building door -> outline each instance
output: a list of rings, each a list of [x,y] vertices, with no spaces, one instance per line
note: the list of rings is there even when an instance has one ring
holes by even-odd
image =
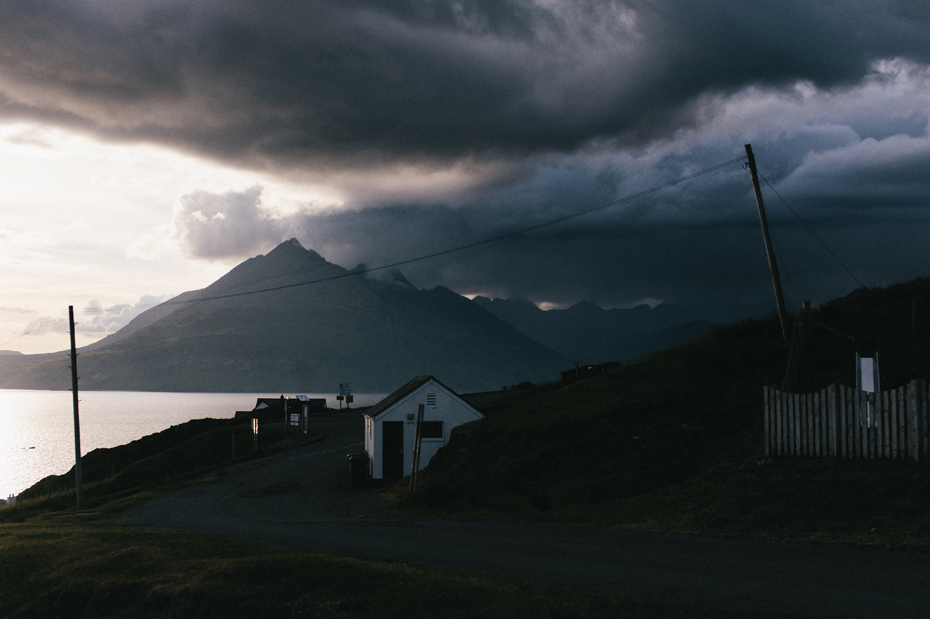
[[[404,443],[404,423],[401,421],[383,421],[382,426],[382,474],[384,478],[403,478],[404,453],[403,451]]]

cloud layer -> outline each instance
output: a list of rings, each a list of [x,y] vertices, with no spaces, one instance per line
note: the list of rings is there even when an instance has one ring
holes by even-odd
[[[696,124],[708,110],[699,104],[708,93],[729,93],[749,85],[778,87],[804,79],[824,89],[858,82],[870,73],[873,62],[891,57],[930,62],[930,47],[926,43],[930,14],[923,3],[901,0],[759,2],[744,6],[718,1],[699,3],[671,0],[536,2],[521,0],[420,1],[314,0],[270,0],[265,3],[145,1],[126,3],[66,0],[13,0],[0,9],[0,116],[40,118],[85,128],[113,138],[152,140],[246,165],[328,169],[389,167],[400,163],[433,166],[466,159],[508,159],[542,151],[569,152],[599,139],[638,145]]]
[[[764,0],[750,4],[672,0],[317,0],[250,2],[15,0],[0,5],[0,118],[40,121],[85,131],[105,140],[155,143],[237,167],[325,185],[344,198],[338,205],[283,212],[264,202],[261,185],[245,191],[211,192],[195,187],[177,200],[170,228],[173,240],[190,258],[233,261],[263,252],[293,235],[334,263],[378,266],[477,242],[615,201],[743,155],[743,144],[753,143],[766,186],[766,199],[790,286],[800,299],[822,300],[858,285],[845,269],[870,286],[927,273],[930,265],[921,235],[927,225],[930,158],[930,5],[912,0]],[[754,303],[771,295],[748,174],[737,165],[549,228],[407,266],[404,271],[416,286],[445,285],[462,293],[528,297],[538,302],[564,304],[586,299],[617,307],[650,298],[689,302],[703,297]]]

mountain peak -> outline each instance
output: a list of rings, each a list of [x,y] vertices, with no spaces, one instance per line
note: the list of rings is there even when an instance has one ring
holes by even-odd
[[[269,257],[273,256],[278,257],[299,257],[304,258],[308,257],[320,260],[324,260],[320,254],[310,249],[304,248],[300,242],[295,237],[281,243],[265,256]]]
[[[248,291],[277,286],[288,286],[311,280],[320,280],[341,275],[347,272],[343,268],[328,262],[315,251],[304,248],[296,238],[281,243],[265,255],[260,255],[242,262],[206,289],[211,294],[227,294],[233,292]]]

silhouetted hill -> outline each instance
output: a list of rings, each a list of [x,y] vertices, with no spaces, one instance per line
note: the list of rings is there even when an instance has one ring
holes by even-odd
[[[457,390],[486,390],[524,381],[553,380],[569,361],[536,342],[472,302],[444,288],[418,290],[401,277],[374,279],[345,270],[291,239],[265,255],[246,260],[204,290],[190,292],[146,312],[103,345],[84,351],[78,361],[82,389],[180,391],[334,391],[341,382],[350,382],[357,391],[390,391],[417,374],[434,374]],[[70,375],[59,354],[54,361],[28,365],[24,371],[0,373],[0,384],[7,388],[69,389]]]
[[[520,332],[573,360],[589,363],[632,360],[652,352],[681,344],[710,331],[712,323],[705,319],[697,319],[703,313],[694,309],[662,304],[654,309],[645,304],[629,309],[604,309],[590,302],[582,302],[565,309],[543,310],[525,299],[490,299],[479,296],[473,300],[492,313],[511,324]],[[736,312],[743,310],[744,316],[759,312],[750,308],[734,308]],[[732,316],[726,314],[718,314],[725,319]]]
[[[789,362],[797,369],[792,392],[810,393],[836,382],[855,387],[855,354],[880,357],[881,389],[894,389],[914,379],[930,380],[930,279],[921,279],[884,288],[860,289],[812,310],[804,328],[796,316],[789,323],[789,341],[784,340],[777,315],[714,327],[707,335],[570,385],[546,385],[510,394],[509,398],[481,408],[485,419],[456,428],[449,444],[430,461],[414,504],[450,517],[571,521],[729,535],[756,535],[808,540],[893,544],[930,544],[930,472],[927,463],[886,459],[796,458],[763,458],[763,385],[783,386]]]

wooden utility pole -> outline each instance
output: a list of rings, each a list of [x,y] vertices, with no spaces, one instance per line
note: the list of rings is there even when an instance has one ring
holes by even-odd
[[[795,322],[784,382],[783,381],[782,391],[789,392],[797,392],[802,388],[798,381],[799,369],[804,351],[810,312],[810,301],[803,301],[799,319]]]
[[[73,314],[73,306],[69,306],[69,318],[71,353],[71,365],[73,404],[74,438],[75,446],[75,477],[77,509],[81,510],[83,506],[82,473],[81,458],[79,412],[78,379],[77,370],[77,360],[74,317]]]
[[[410,488],[410,496],[416,495],[418,480],[418,476],[422,438],[422,429],[425,404],[419,404],[418,407],[413,456],[412,461]]]
[[[750,144],[746,144],[745,148],[748,160],[748,166],[750,171],[761,224],[766,251],[775,293],[783,339],[787,341],[787,314],[776,260],[772,245],[759,182],[754,156]]]

